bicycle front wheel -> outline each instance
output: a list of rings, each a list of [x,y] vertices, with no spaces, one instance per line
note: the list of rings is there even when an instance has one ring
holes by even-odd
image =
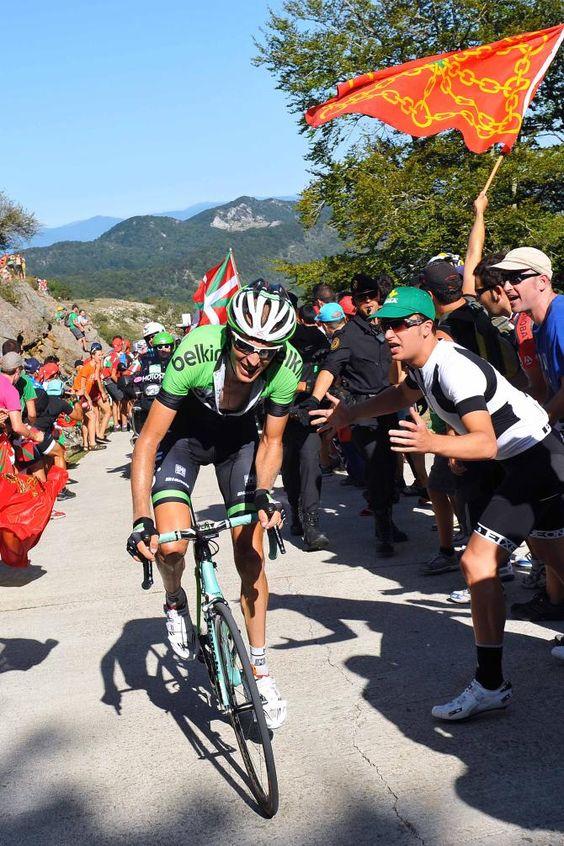
[[[221,668],[229,698],[230,718],[250,781],[253,794],[266,816],[273,817],[278,810],[279,798],[277,777],[269,730],[266,723],[263,709],[245,645],[228,605],[219,601],[214,607],[214,628],[217,641]]]

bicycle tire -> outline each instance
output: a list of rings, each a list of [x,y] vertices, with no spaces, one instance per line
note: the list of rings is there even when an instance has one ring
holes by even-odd
[[[224,602],[219,602],[214,605],[214,616],[213,623],[218,645],[218,652],[230,701],[229,715],[249,778],[252,792],[262,810],[267,817],[272,817],[276,814],[279,804],[278,781],[270,737],[260,697],[253,674],[246,648],[239,630],[228,605]]]

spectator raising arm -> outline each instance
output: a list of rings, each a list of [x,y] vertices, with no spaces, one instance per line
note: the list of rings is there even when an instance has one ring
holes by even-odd
[[[474,270],[481,260],[485,241],[485,221],[484,216],[489,202],[486,194],[482,191],[474,201],[475,219],[470,233],[464,265],[463,287],[462,291],[463,295],[476,296],[476,287],[475,283]]]

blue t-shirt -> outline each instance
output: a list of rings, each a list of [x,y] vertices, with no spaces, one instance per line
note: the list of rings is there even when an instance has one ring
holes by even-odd
[[[534,325],[533,332],[536,346],[543,373],[548,384],[551,396],[555,395],[560,390],[561,380],[564,376],[564,295],[557,295],[550,305],[544,320],[540,326]]]

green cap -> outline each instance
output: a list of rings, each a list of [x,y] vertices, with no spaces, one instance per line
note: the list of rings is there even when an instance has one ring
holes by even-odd
[[[413,287],[399,287],[392,290],[381,307],[376,314],[377,318],[398,318],[407,317],[414,314],[421,314],[430,319],[434,320],[436,316],[435,306],[431,297],[427,292],[421,289]]]

